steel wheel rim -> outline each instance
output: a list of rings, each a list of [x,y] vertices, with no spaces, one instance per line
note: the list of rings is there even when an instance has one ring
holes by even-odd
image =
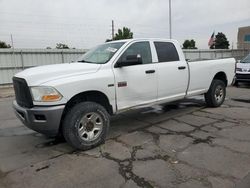
[[[99,137],[102,131],[103,127],[103,120],[101,116],[97,113],[95,112],[91,112],[86,114],[80,119],[80,120],[77,127],[78,129],[78,133],[80,138],[85,141],[89,142],[93,141]]]
[[[217,86],[215,90],[215,99],[217,102],[218,103],[222,102],[222,101],[224,97],[224,90],[222,86]]]

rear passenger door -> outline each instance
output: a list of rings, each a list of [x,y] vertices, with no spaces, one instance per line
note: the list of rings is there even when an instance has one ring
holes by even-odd
[[[174,44],[171,42],[154,41],[154,44],[156,52],[158,59],[157,65],[158,81],[158,101],[164,100],[165,101],[169,101],[181,99],[185,97],[186,89],[187,91],[188,81],[188,68],[185,60],[182,58],[184,60],[180,60],[180,58],[176,48]]]

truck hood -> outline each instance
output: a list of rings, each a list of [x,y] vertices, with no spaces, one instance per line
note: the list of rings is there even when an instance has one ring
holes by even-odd
[[[37,86],[53,80],[60,79],[67,77],[70,77],[78,75],[85,74],[93,73],[99,70],[99,69],[101,65],[100,64],[80,63],[69,63],[65,64],[58,64],[41,66],[27,69],[23,71],[16,74],[15,77],[17,77],[24,78],[27,82],[29,86]]]

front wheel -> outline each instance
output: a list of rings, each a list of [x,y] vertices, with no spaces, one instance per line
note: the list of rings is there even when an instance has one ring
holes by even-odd
[[[67,113],[63,123],[62,131],[63,129],[63,134],[67,142],[72,146],[77,149],[84,150],[90,149],[103,143],[104,143],[109,127],[109,115],[104,107],[96,103],[92,102],[83,102],[76,105]]]
[[[208,106],[211,107],[219,107],[224,102],[226,94],[226,87],[224,82],[220,80],[215,80],[217,79],[213,80],[211,85],[208,91],[205,95],[205,100]]]

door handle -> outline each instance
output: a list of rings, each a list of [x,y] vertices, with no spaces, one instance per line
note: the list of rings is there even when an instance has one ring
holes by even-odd
[[[186,69],[186,66],[181,66],[177,68],[180,70]]]
[[[146,74],[150,74],[155,73],[155,70],[146,70],[145,72]]]

